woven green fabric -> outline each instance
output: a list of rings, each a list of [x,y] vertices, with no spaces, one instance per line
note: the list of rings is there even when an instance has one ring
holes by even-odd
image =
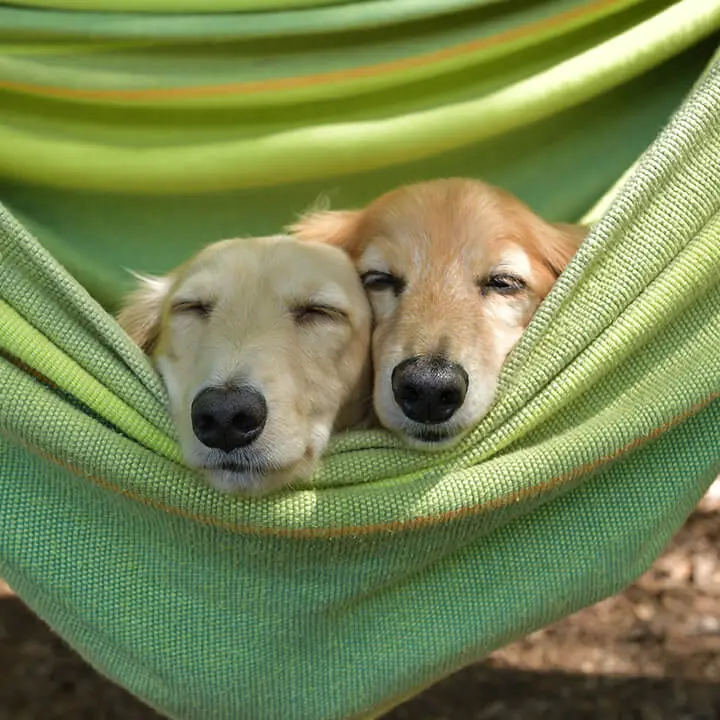
[[[503,35],[503,55],[468,60],[470,70],[499,70],[495,79],[434,64],[424,80],[386,76],[398,100],[350,85],[333,115],[312,93],[300,100],[293,88],[263,98],[254,128],[242,109],[244,89],[231,92],[224,107],[140,96],[69,96],[68,89],[123,90],[143,58],[141,46],[112,44],[152,36],[157,18],[136,19],[134,34],[117,37],[100,14],[80,14],[74,35],[36,11],[37,35],[27,38],[32,9],[0,8],[8,51],[0,59],[0,170],[5,207],[0,212],[0,572],[32,608],[100,670],[170,717],[196,720],[358,718],[372,715],[508,641],[620,589],[645,569],[684,520],[720,468],[720,64],[716,60],[601,212],[595,228],[534,319],[504,368],[497,404],[461,447],[435,456],[411,451],[382,431],[350,433],[336,440],[313,482],[274,497],[246,500],[217,495],[181,465],[160,382],[147,361],[107,314],[123,288],[123,267],[163,271],[206,241],[227,235],[275,230],[326,188],[338,206],[358,203],[398,182],[441,174],[482,175],[510,187],[551,218],[574,220],[634,162],[707,64],[720,26],[720,2],[575,2],[559,1],[460,10],[450,2],[447,16],[427,1],[427,18],[444,17],[431,41],[439,46],[470,19],[522,27],[527,9],[562,18],[563,43],[536,31],[537,44],[515,45],[517,34]],[[429,33],[389,19],[367,39],[368,47],[401,36],[423,44]],[[181,46],[184,25],[170,23],[163,39],[177,56],[209,60],[210,48]],[[172,83],[158,55],[136,79],[139,87],[168,88]],[[49,70],[64,52],[72,71],[55,75]],[[317,14],[379,3],[367,2],[312,9]],[[297,76],[309,71],[296,47]],[[246,58],[262,46],[241,46]],[[340,64],[362,57],[347,51]]]

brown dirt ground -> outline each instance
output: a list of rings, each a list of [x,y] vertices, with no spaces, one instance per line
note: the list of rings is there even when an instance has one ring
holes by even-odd
[[[625,591],[494,653],[488,660],[461,671],[391,712],[385,720],[712,720],[720,717],[720,541],[720,485],[713,496],[707,496],[652,569]],[[94,672],[46,628],[0,581],[0,720],[159,720],[156,714]]]

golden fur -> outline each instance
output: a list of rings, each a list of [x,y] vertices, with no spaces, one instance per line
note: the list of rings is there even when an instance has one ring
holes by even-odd
[[[167,387],[171,410],[187,464],[205,472],[213,486],[224,492],[264,493],[311,474],[332,432],[361,423],[369,405],[371,374],[369,360],[371,312],[361,284],[345,252],[319,244],[304,244],[286,236],[223,241],[209,246],[181,267],[162,278],[144,278],[119,315],[119,322],[143,350],[151,355]],[[205,388],[223,388],[249,385],[261,392],[267,405],[267,421],[261,433],[250,445],[227,451],[207,447],[196,436],[191,415],[192,402]]]
[[[378,198],[365,209],[310,212],[290,229],[300,239],[318,241],[340,247],[350,254],[365,282],[374,313],[372,351],[375,370],[374,409],[383,426],[402,435],[412,445],[423,448],[439,448],[455,442],[485,415],[493,400],[501,367],[538,307],[585,237],[586,228],[544,221],[512,194],[477,180],[454,178],[403,186]],[[392,371],[405,359],[424,356],[441,356],[463,367],[469,380],[463,405],[429,437],[425,429],[405,415],[394,398],[391,383]],[[387,276],[400,282],[394,286],[387,285]]]

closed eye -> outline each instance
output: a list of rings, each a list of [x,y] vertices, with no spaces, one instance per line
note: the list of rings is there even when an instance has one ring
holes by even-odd
[[[477,282],[483,295],[491,292],[503,295],[513,295],[527,289],[527,284],[523,279],[515,275],[508,273],[492,273],[485,278]]]
[[[348,313],[343,310],[336,307],[322,304],[308,303],[310,304],[300,304],[292,308],[292,315],[297,325],[306,325],[318,322],[327,321],[336,321],[347,322],[349,319]]]
[[[213,303],[208,301],[194,300],[177,300],[171,304],[171,312],[177,314],[188,314],[195,315],[203,319],[209,318],[214,308]]]
[[[391,290],[397,297],[404,291],[406,284],[404,279],[387,272],[369,270],[361,275],[361,280],[364,288],[370,292],[378,292],[387,290]]]

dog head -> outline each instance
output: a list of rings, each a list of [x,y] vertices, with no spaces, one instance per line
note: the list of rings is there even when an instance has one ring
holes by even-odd
[[[369,348],[371,315],[367,300],[351,261],[339,250],[282,236],[223,241],[209,246],[191,260],[164,278],[145,278],[119,315],[119,322],[138,345],[153,358],[167,388],[171,410],[187,464],[204,471],[214,487],[222,491],[260,494],[311,474],[333,430],[349,427],[362,419],[370,392]]]
[[[362,210],[313,212],[302,218],[291,230],[301,239],[319,241],[343,248],[353,258],[373,308],[375,326],[371,345],[375,370],[374,409],[383,426],[402,435],[411,445],[429,449],[445,447],[457,441],[485,415],[494,399],[499,374],[506,357],[587,233],[579,226],[545,222],[511,194],[475,179],[446,179],[405,186],[384,195]]]

